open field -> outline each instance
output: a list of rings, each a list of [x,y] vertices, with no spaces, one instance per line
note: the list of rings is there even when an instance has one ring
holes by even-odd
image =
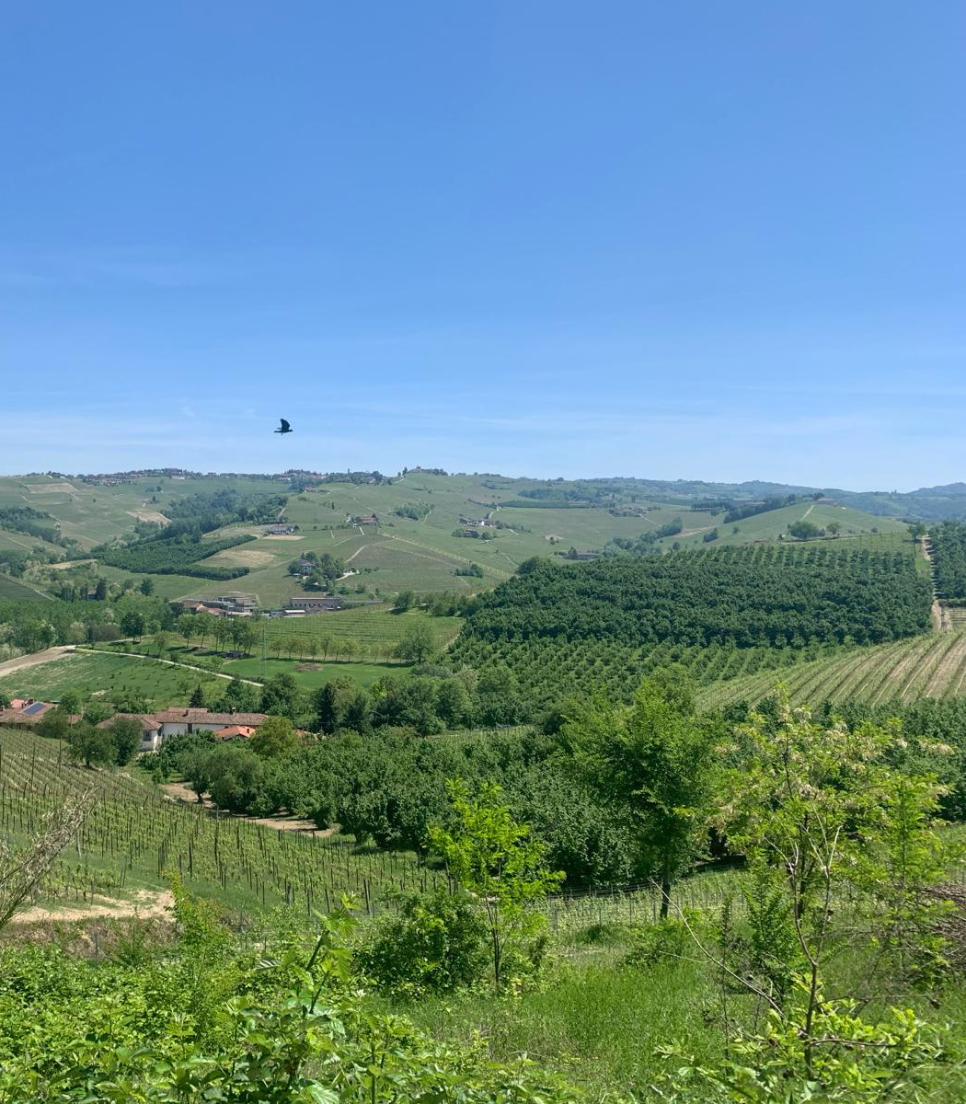
[[[709,685],[700,692],[700,703],[707,708],[745,700],[754,702],[771,693],[779,681],[787,688],[794,702],[813,703],[854,699],[878,703],[894,701],[910,702],[920,697],[947,698],[966,693],[966,632],[958,631],[941,635],[935,634],[871,648],[857,648],[846,654],[797,664],[779,672],[772,671]]]
[[[311,692],[335,679],[347,679],[366,689],[384,676],[405,674],[408,669],[406,665],[395,663],[380,663],[361,661],[330,660],[326,662],[316,661],[304,663],[297,660],[266,658],[264,662],[259,658],[252,658],[225,661],[220,670],[224,673],[241,678],[262,681],[278,674],[291,674],[303,691]]]
[[[337,652],[339,642],[350,640],[369,646],[384,644],[391,645],[398,643],[411,625],[417,622],[424,622],[429,626],[438,647],[442,648],[454,640],[460,631],[461,619],[457,617],[433,617],[418,609],[397,614],[385,607],[366,606],[297,618],[268,619],[260,623],[269,642],[276,637],[289,637],[293,639],[328,638],[333,642],[333,649]]]
[[[257,537],[250,545],[218,553],[212,563],[250,569],[238,584],[268,608],[281,606],[300,591],[297,581],[287,575],[290,560],[310,552],[329,552],[350,562],[358,574],[343,584],[348,590],[389,599],[401,590],[478,592],[510,577],[525,559],[577,549],[581,551],[599,550],[616,538],[631,541],[680,517],[683,533],[658,542],[658,547],[701,545],[706,534],[717,526],[721,545],[776,539],[795,520],[806,515],[821,527],[838,520],[844,540],[877,530],[882,534],[902,531],[901,523],[845,507],[802,503],[738,522],[738,532],[720,522],[723,515],[694,510],[684,504],[648,500],[644,487],[619,484],[612,497],[574,506],[522,497],[530,491],[545,491],[548,485],[526,479],[413,472],[381,484],[326,483],[289,496],[284,516],[300,530],[289,538],[267,537],[264,526],[238,525],[206,535],[207,541],[244,533]],[[283,494],[285,483],[248,477],[145,478],[114,487],[87,485],[78,480],[34,476],[0,479],[0,506],[29,505],[49,512],[59,523],[64,536],[77,540],[84,548],[131,534],[137,519],[158,520],[165,505],[180,497],[232,487],[244,493]],[[183,576],[153,576],[157,593],[165,598],[212,597],[224,589],[224,582]],[[491,541],[453,535],[465,526],[461,518],[477,521],[488,515],[500,525]],[[0,530],[0,547],[33,546],[32,539]],[[484,570],[483,578],[455,575],[456,570],[477,562]],[[376,514],[379,525],[351,526],[352,516]],[[426,512],[418,521],[396,511],[413,505]]]
[[[793,505],[770,511],[730,523],[721,520],[724,515],[717,515],[714,523],[719,535],[714,545],[738,545],[763,540],[777,540],[781,534],[787,537],[789,526],[800,519],[810,521],[822,529],[835,522],[841,527],[838,540],[851,539],[865,535],[907,535],[907,527],[896,519],[874,516],[845,506],[800,502]],[[668,547],[676,541],[685,547],[702,545],[704,532],[695,532],[690,535],[666,538],[657,543],[662,547]],[[694,528],[689,511],[681,514],[686,532]]]
[[[151,702],[156,708],[185,703],[197,684],[212,681],[222,684],[222,680],[212,680],[203,674],[168,666],[151,661],[102,653],[72,652],[45,663],[0,676],[0,688],[8,697],[28,697],[57,700],[67,689],[77,689],[88,695],[101,691],[138,695]]]

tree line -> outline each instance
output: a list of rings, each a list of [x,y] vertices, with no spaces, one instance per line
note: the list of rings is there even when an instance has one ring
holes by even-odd
[[[941,598],[954,601],[966,601],[966,523],[958,521],[946,521],[930,528],[929,534],[932,556],[934,581],[937,594]]]

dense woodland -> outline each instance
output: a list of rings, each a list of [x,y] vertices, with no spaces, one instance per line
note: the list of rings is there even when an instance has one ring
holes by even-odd
[[[218,552],[238,546],[255,539],[249,535],[217,540],[203,541],[198,533],[170,533],[163,529],[157,536],[147,538],[127,546],[105,546],[95,550],[101,562],[124,570],[149,574],[176,574],[223,580],[240,577],[248,573],[248,567],[213,564],[205,561]]]
[[[939,597],[947,600],[966,602],[966,523],[959,521],[945,521],[929,530],[929,538],[932,550],[934,577],[936,591]]]
[[[741,647],[767,645],[800,648],[816,643],[874,643],[902,638],[929,629],[931,587],[915,570],[912,553],[882,553],[847,548],[766,546],[679,553],[658,558],[614,557],[574,566],[534,559],[521,566],[518,575],[481,598],[477,609],[468,616],[464,633],[493,642],[546,638],[558,640],[596,639],[636,645],[664,642],[687,644],[731,644]]]

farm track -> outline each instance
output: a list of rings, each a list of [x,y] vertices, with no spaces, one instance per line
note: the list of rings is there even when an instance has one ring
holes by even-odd
[[[6,661],[0,663],[0,677],[25,669],[61,659],[66,655],[75,652],[76,645],[64,645],[50,648]]]

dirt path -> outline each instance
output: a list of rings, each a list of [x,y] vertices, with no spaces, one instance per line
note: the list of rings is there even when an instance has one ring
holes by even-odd
[[[68,645],[54,647],[6,661],[0,663],[0,677],[28,668],[56,660],[76,650],[75,645]]]
[[[24,924],[44,922],[69,922],[101,918],[108,919],[119,919],[137,916],[143,919],[167,916],[174,907],[173,894],[168,890],[139,890],[133,899],[126,900],[103,897],[96,898],[89,904],[74,906],[34,907],[18,913],[12,919],[11,924]]]
[[[931,615],[934,632],[945,633],[952,631],[953,627],[946,608],[935,593],[935,587],[933,581],[933,601],[931,607]],[[920,544],[923,557],[928,561],[932,572],[933,559],[931,546],[928,539],[928,534],[924,534],[920,540]]]

